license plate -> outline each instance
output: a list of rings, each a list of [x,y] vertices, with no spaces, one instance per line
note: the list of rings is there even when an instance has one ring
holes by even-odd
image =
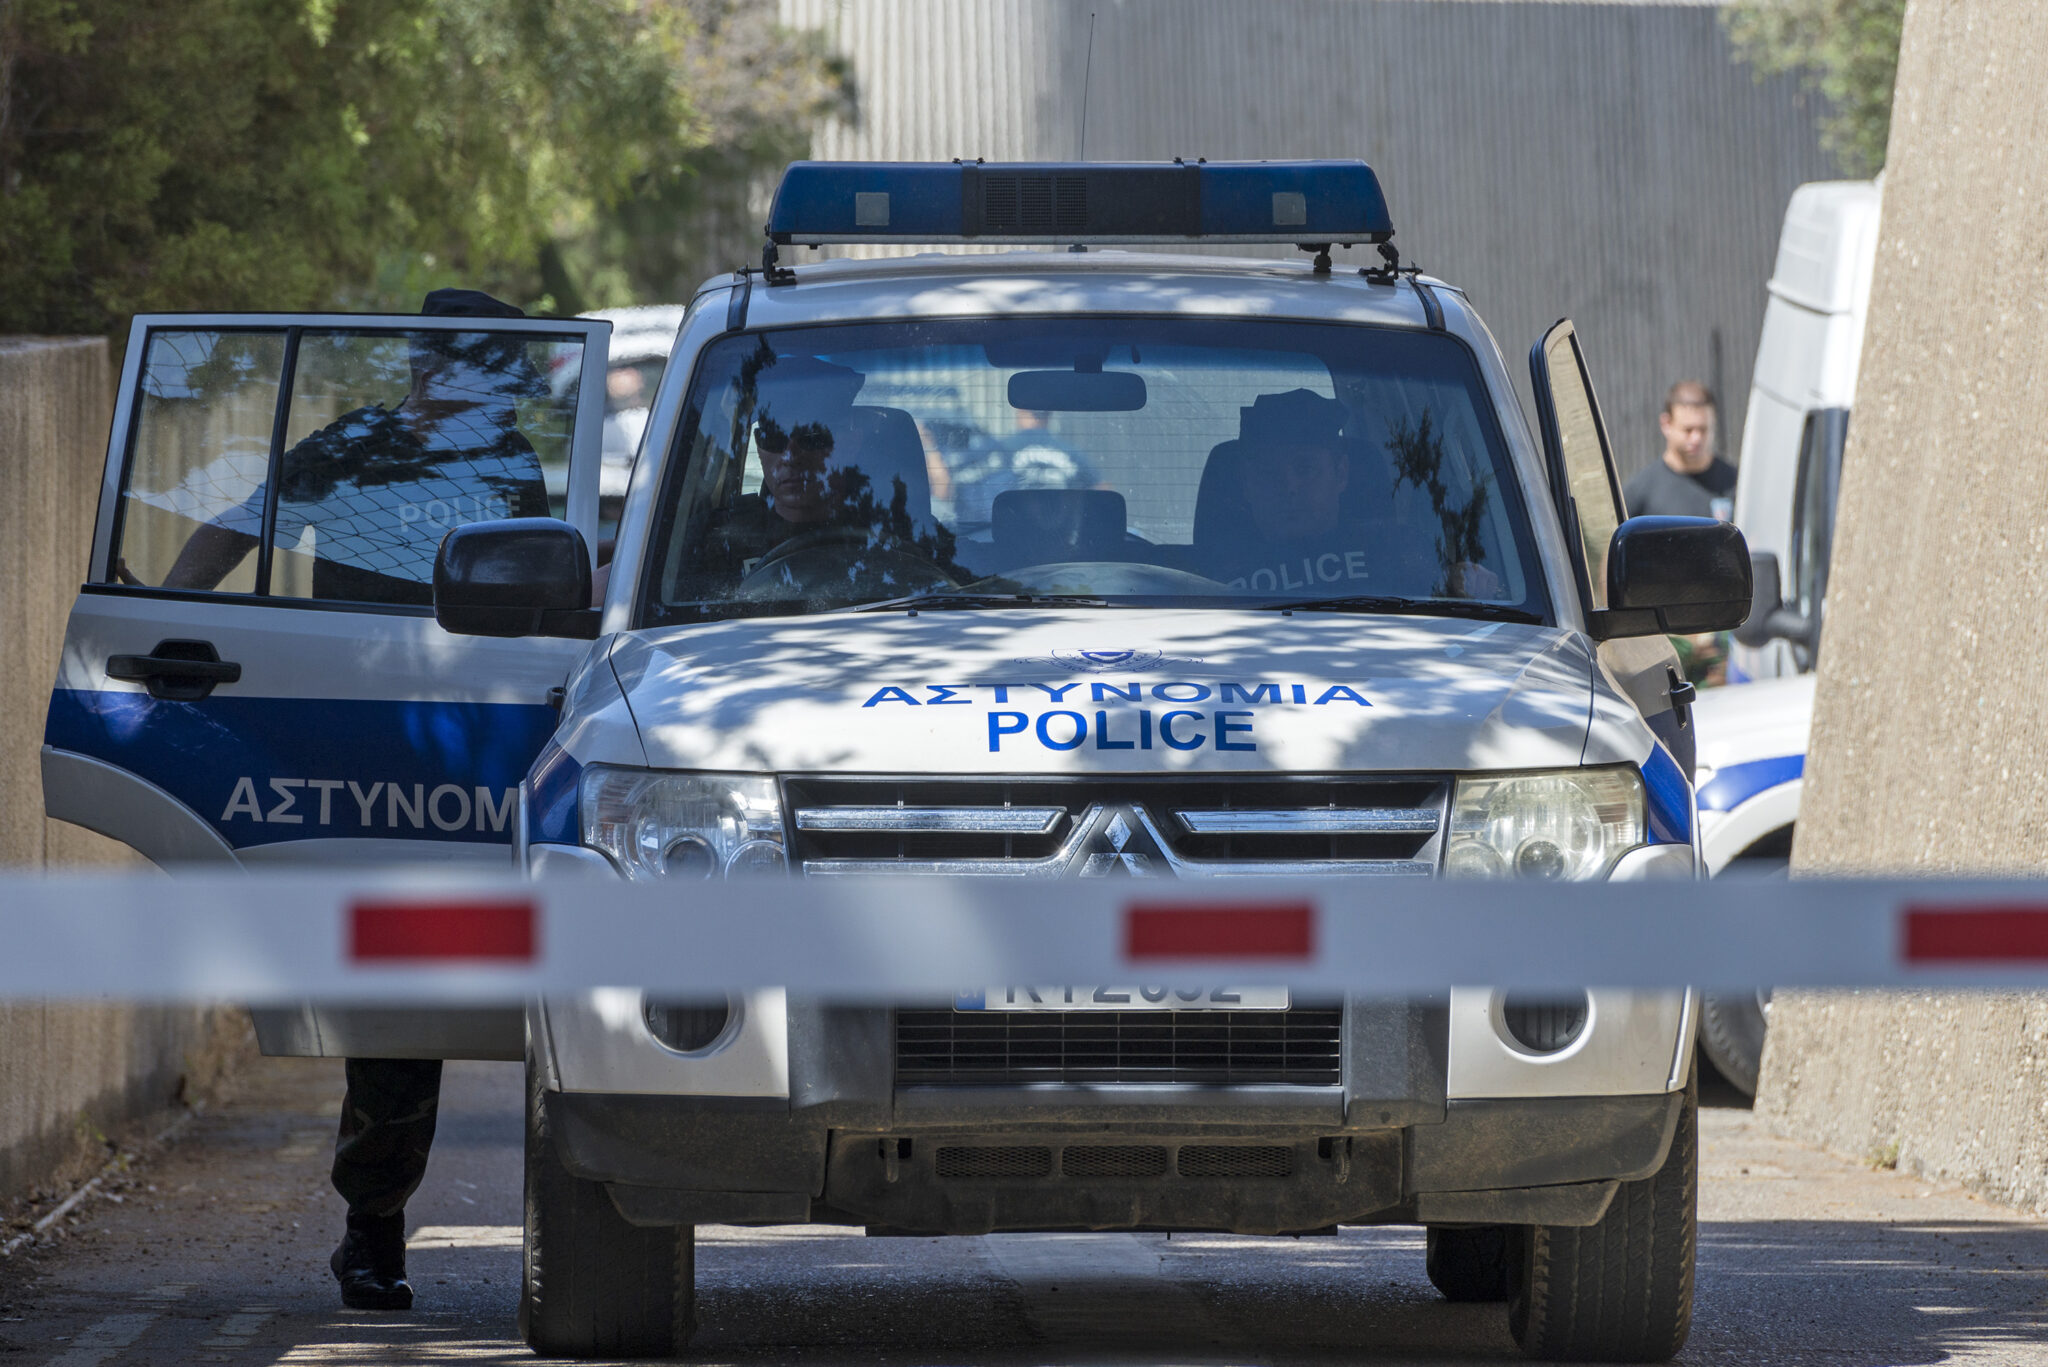
[[[998,986],[956,994],[954,1010],[972,1011],[1283,1011],[1291,1005],[1288,988],[1120,986]]]

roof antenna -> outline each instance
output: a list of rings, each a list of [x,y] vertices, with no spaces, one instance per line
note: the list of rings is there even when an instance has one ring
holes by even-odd
[[[1091,11],[1089,32],[1084,67],[1084,82],[1076,160],[1085,162],[1085,154],[1088,102],[1092,73],[1092,52],[1095,33],[1096,13]]]
[[[1084,80],[1076,158],[1076,162],[1085,162],[1085,155],[1088,99],[1092,82],[1092,55],[1095,32],[1096,13],[1091,10],[1089,31],[1084,66]],[[1072,253],[1086,253],[1086,243],[1076,242],[1069,246],[1068,251]]]

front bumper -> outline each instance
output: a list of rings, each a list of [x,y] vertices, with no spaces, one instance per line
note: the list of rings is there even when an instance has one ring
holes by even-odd
[[[626,1218],[645,1224],[832,1222],[862,1224],[876,1232],[973,1233],[1022,1229],[1205,1229],[1274,1234],[1369,1222],[1592,1224],[1620,1181],[1646,1177],[1662,1162],[1677,1116],[1693,1021],[1688,994],[1593,993],[1585,1032],[1572,1047],[1541,1059],[1499,1039],[1500,994],[1464,988],[1435,997],[1345,1004],[1341,1086],[1066,1085],[899,1087],[893,1010],[751,995],[741,1006],[741,1025],[703,1057],[672,1054],[632,1027],[622,1002],[548,1001],[531,1022],[551,1076],[545,1104],[565,1162],[579,1176],[607,1183]]]
[[[1684,1094],[1649,1096],[1472,1100],[1449,1103],[1437,1124],[1337,1133],[1267,1125],[1119,1125],[1111,1129],[1009,1126],[879,1133],[836,1127],[822,1116],[759,1105],[709,1107],[660,1098],[550,1092],[546,1099],[551,1128],[568,1167],[580,1176],[606,1182],[622,1215],[639,1224],[858,1223],[877,1233],[971,1234],[1010,1230],[1202,1229],[1278,1235],[1358,1223],[1531,1223],[1582,1225],[1598,1221],[1619,1182],[1645,1178],[1662,1165]]]

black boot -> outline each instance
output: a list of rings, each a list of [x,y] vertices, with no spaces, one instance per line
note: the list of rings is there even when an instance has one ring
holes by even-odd
[[[385,1310],[405,1310],[411,1307],[414,1294],[406,1278],[403,1213],[383,1218],[353,1214],[348,1215],[346,1236],[331,1256],[330,1265],[339,1284],[344,1306],[352,1309]]]

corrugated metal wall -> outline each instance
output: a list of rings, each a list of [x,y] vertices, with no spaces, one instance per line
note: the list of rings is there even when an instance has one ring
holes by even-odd
[[[1818,139],[1815,108],[1788,79],[1759,82],[1733,60],[1714,6],[1691,3],[1553,3],[1544,0],[859,0],[780,0],[785,23],[823,30],[851,60],[860,91],[861,123],[820,130],[814,156],[869,159],[1068,159],[1078,152],[1091,12],[1096,16],[1086,135],[1089,159],[1366,156],[1382,174],[1405,255],[1470,292],[1520,376],[1529,342],[1557,316],[1572,315],[1584,334],[1625,471],[1650,461],[1661,447],[1654,419],[1664,388],[1681,376],[1710,382],[1724,397],[1723,453],[1734,455],[1781,213],[1795,185],[1836,174]]]

